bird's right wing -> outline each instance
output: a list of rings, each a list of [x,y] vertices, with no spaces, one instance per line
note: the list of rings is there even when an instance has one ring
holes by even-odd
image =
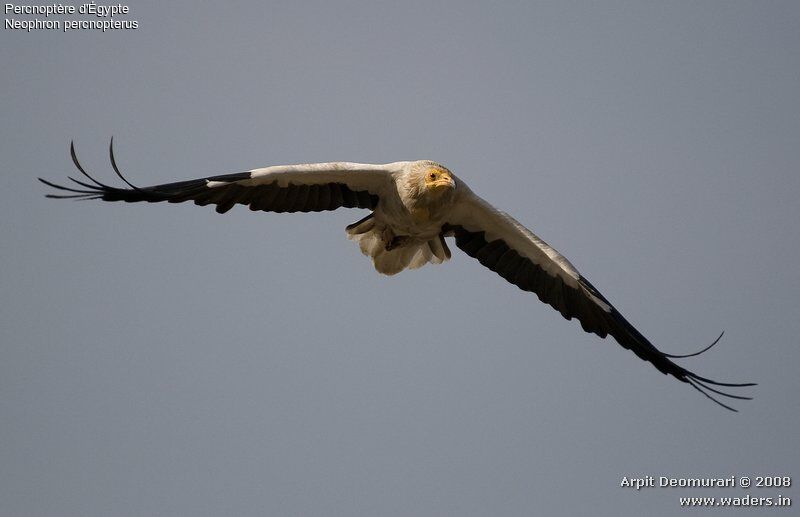
[[[394,188],[392,173],[401,170],[404,162],[381,165],[337,162],[274,166],[237,173],[140,188],[127,181],[119,171],[114,157],[113,140],[109,150],[112,167],[129,188],[117,188],[101,183],[87,173],[78,161],[72,144],[70,150],[74,165],[91,183],[70,178],[78,187],[60,185],[40,178],[44,184],[69,194],[48,194],[52,198],[101,199],[106,201],[145,202],[177,202],[191,201],[199,205],[215,204],[217,213],[225,213],[237,204],[246,205],[252,210],[279,212],[304,212],[333,210],[340,207],[374,209],[380,197]]]
[[[678,356],[662,353],[618,312],[616,308],[561,254],[514,219],[477,196],[464,186],[442,234],[454,236],[458,247],[485,266],[519,288],[536,294],[541,301],[550,305],[568,319],[576,318],[586,332],[594,333],[603,338],[610,335],[621,345],[652,364],[659,370],[691,385],[722,406],[734,410],[712,396],[709,392],[736,399],[749,399],[749,397],[723,392],[720,387],[752,387],[753,383],[721,383],[698,375],[676,364],[671,358],[686,357],[700,353]]]

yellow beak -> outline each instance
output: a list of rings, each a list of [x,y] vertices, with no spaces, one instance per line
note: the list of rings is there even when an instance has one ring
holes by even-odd
[[[442,176],[430,184],[431,187],[435,189],[448,188],[454,188],[455,184],[452,178],[449,176],[442,175]]]

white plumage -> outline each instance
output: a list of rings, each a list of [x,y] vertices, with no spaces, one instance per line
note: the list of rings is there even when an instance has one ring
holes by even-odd
[[[340,207],[369,209],[371,213],[346,228],[348,238],[356,242],[380,273],[392,275],[430,263],[441,264],[452,256],[444,238],[453,236],[457,246],[482,264],[521,289],[535,293],[539,299],[555,308],[567,319],[577,318],[584,330],[605,337],[609,334],[620,344],[665,373],[687,383],[722,406],[734,410],[715,398],[710,393],[736,399],[751,398],[722,391],[719,387],[745,387],[754,383],[720,383],[697,375],[670,360],[702,353],[718,342],[719,338],[702,351],[684,356],[669,355],[659,351],[621,315],[605,297],[586,280],[568,260],[517,221],[474,194],[465,183],[440,164],[425,160],[388,163],[383,165],[337,162],[275,166],[237,173],[142,188],[135,187],[122,176],[115,162],[112,143],[110,157],[113,170],[130,188],[117,188],[100,183],[84,171],[71,146],[71,155],[76,166],[92,183],[69,178],[81,188],[67,187],[42,180],[45,184],[70,194],[49,194],[54,198],[101,199],[107,201],[185,202],[192,201],[199,205],[215,204],[217,212],[224,213],[239,203],[255,211],[285,212],[334,210]]]

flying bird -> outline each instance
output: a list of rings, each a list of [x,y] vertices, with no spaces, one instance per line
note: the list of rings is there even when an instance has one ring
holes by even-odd
[[[472,192],[464,182],[441,164],[427,160],[374,164],[338,162],[272,166],[243,172],[139,188],[129,182],[120,172],[114,156],[112,139],[109,151],[112,168],[127,187],[119,188],[101,183],[87,173],[79,162],[72,143],[69,150],[74,164],[89,182],[68,177],[77,186],[64,186],[39,178],[45,184],[68,194],[47,194],[48,198],[99,199],[106,201],[177,203],[191,201],[200,206],[214,204],[218,213],[225,213],[238,204],[248,206],[251,211],[284,212],[323,212],[342,207],[368,209],[369,214],[346,227],[347,237],[356,242],[378,272],[391,275],[431,263],[440,264],[451,258],[451,252],[444,238],[453,237],[458,248],[522,290],[534,293],[568,320],[576,317],[584,331],[603,337],[609,336],[663,373],[688,384],[713,401],[731,411],[737,410],[717,399],[716,395],[734,399],[752,399],[724,389],[752,386],[756,383],[722,383],[700,376],[676,364],[672,359],[699,355],[714,346],[723,335],[698,353],[673,356],[660,351],[619,313],[614,306],[561,254],[509,215],[497,209]]]

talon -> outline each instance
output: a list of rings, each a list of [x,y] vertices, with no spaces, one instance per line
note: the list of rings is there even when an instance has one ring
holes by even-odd
[[[409,236],[394,236],[391,240],[387,242],[385,247],[386,251],[392,251],[392,250],[402,246],[409,241]]]

